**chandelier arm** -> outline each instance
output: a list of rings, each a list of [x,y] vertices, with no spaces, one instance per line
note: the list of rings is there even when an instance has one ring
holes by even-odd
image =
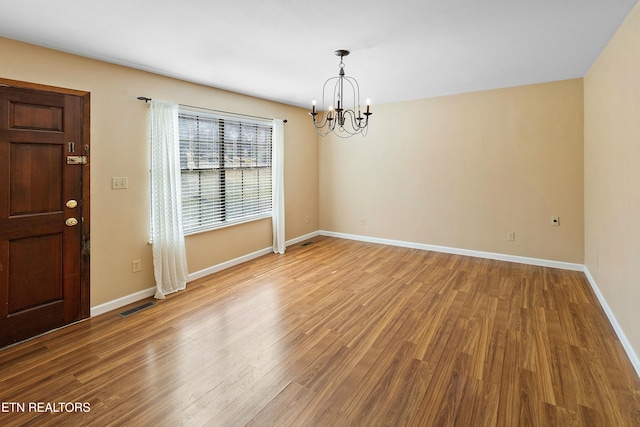
[[[368,121],[368,117],[366,113],[363,119],[362,114],[360,107],[359,85],[356,80],[350,77],[346,77],[346,78],[350,85],[352,94],[353,104],[353,109],[351,110],[349,115],[353,132],[348,131],[349,134],[353,135],[361,132],[365,128],[367,127]]]
[[[332,121],[327,119],[329,119],[329,113],[327,109],[325,97],[326,93],[326,87],[331,81],[336,79],[336,77],[331,77],[324,82],[323,88],[323,92],[321,106],[320,104],[321,112],[309,113],[312,117],[312,120],[317,133],[321,136],[325,136],[329,134],[333,130],[333,126],[328,126]],[[327,127],[326,133],[320,130]],[[316,119],[316,116],[319,116],[319,120]]]
[[[347,76],[346,77],[346,78],[352,86],[354,103],[354,112],[355,110],[356,105],[359,113],[360,111],[360,90],[358,82],[354,78]]]
[[[313,121],[314,126],[316,129],[325,127],[327,122],[326,117],[323,113],[318,113],[316,114],[320,115],[320,122],[318,122],[315,118],[314,116]]]
[[[351,123],[352,128],[356,130],[356,132],[357,132],[363,128],[363,127],[360,122],[358,122],[356,114],[354,110],[349,110],[349,115]]]
[[[347,81],[351,84],[352,92],[352,96],[354,101],[353,106],[352,124],[355,129],[363,128],[367,124],[368,120],[368,116],[365,115],[364,126],[361,125],[363,120],[360,105],[360,100],[359,85],[356,80],[350,77],[347,77]],[[355,113],[357,108],[357,114]]]

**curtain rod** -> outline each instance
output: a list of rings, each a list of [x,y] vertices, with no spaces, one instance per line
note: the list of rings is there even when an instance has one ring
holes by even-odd
[[[225,113],[230,114],[247,117],[263,119],[268,120],[273,120],[272,118],[250,115],[220,110],[211,109],[183,104],[178,104],[185,107],[198,109],[215,112]],[[147,103],[153,99],[144,96],[140,96],[136,98]],[[283,123],[289,122],[285,119],[283,119]]]

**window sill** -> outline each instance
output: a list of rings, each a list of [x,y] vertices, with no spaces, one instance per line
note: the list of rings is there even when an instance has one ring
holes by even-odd
[[[218,230],[235,226],[249,223],[266,219],[272,217],[272,214],[265,214],[247,219],[226,223],[221,224],[211,228],[190,232],[183,235],[186,237],[191,236],[199,234],[206,233]]]

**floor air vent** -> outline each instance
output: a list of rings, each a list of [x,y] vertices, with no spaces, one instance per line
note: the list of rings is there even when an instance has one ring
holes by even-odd
[[[124,318],[136,313],[147,308],[154,306],[156,303],[152,301],[150,301],[133,308],[120,313],[120,317]]]

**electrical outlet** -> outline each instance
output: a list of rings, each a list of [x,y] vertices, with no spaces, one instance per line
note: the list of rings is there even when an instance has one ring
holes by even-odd
[[[132,262],[132,271],[133,273],[140,272],[141,270],[141,260],[135,260],[133,261]]]
[[[364,217],[360,218],[360,225],[364,225],[362,226],[366,225],[366,221]]]
[[[511,231],[507,233],[507,240],[510,241],[515,241],[515,232]]]
[[[305,223],[308,224],[309,224],[310,220],[310,218],[307,214],[307,216],[305,216]]]
[[[128,187],[128,177],[112,177],[112,189],[127,189]]]

